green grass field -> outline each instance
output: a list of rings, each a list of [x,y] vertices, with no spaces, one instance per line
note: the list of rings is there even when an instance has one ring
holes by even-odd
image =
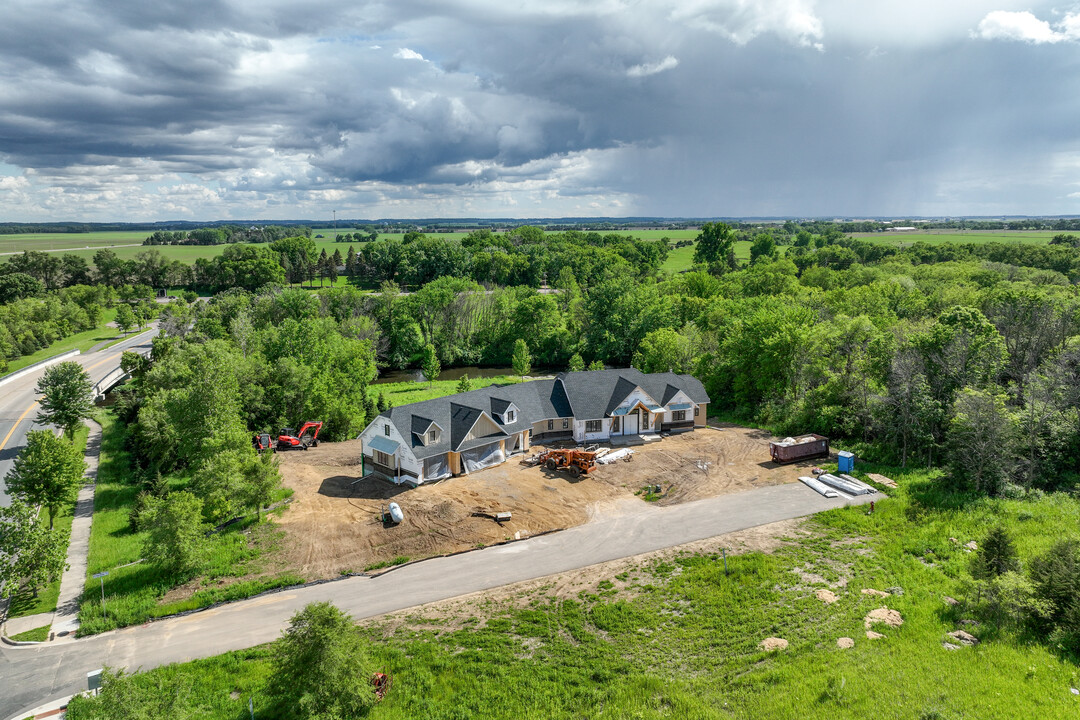
[[[369,392],[371,396],[377,398],[380,393],[396,407],[425,400],[443,397],[457,392],[457,380],[436,381],[432,383],[422,382],[409,382],[383,383],[369,386]],[[488,378],[471,378],[472,389],[478,389],[494,384],[514,384],[522,381],[518,376],[507,375]]]
[[[9,617],[19,617],[55,611],[58,600],[60,585],[60,577],[39,590],[36,597],[30,592],[21,592],[13,596],[9,609]],[[68,537],[70,534],[75,506],[74,500],[70,505],[62,509],[54,521],[54,527]],[[75,432],[75,443],[81,452],[85,450],[89,430],[87,426],[83,425]],[[48,523],[48,514],[43,508],[40,515],[43,522]]]
[[[719,540],[704,549],[578,574],[578,586],[552,582],[500,597],[479,596],[442,608],[417,608],[388,621],[372,620],[360,629],[372,648],[373,668],[393,675],[393,689],[369,717],[480,719],[670,718],[943,720],[1077,717],[1080,699],[1069,691],[1080,681],[1077,665],[1040,639],[1018,631],[964,623],[966,612],[942,602],[945,595],[961,598],[970,555],[961,544],[982,538],[996,522],[1010,527],[1024,562],[1077,525],[1080,501],[1062,494],[1024,501],[946,497],[934,490],[934,473],[878,468],[902,484],[870,514],[865,506],[833,510],[816,516],[772,553],[729,554],[725,575]],[[136,679],[141,688],[160,697],[185,698],[207,718],[240,718],[252,697],[257,717],[270,716],[264,688],[271,669],[271,647],[263,647],[154,670]],[[863,617],[880,606],[900,612],[902,627],[873,626],[885,639],[868,640]],[[981,639],[981,645],[950,651],[943,646],[947,632],[962,627]],[[98,700],[70,713],[71,719],[112,717]],[[788,640],[787,650],[766,653],[758,644],[769,636]],[[882,598],[866,596],[861,589],[902,588],[902,593]],[[830,588],[839,598],[833,605],[817,599],[815,591]],[[854,638],[854,647],[844,651],[836,645],[838,637]]]
[[[110,231],[106,232],[72,233],[33,233],[0,235],[0,253],[21,252],[25,250],[50,251],[69,249],[91,249],[91,255],[94,248],[100,248],[105,246],[135,244],[141,243],[151,233],[147,231]]]
[[[1060,233],[1056,231],[974,231],[934,230],[925,232],[897,233],[854,233],[852,237],[900,248],[908,247],[917,242],[938,245],[948,243],[987,243],[991,242],[1015,244],[1048,244],[1050,239]]]

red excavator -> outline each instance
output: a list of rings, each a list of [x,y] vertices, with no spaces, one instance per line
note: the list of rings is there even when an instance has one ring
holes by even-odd
[[[309,421],[304,424],[297,433],[291,428],[282,428],[277,439],[277,450],[299,449],[307,450],[312,446],[318,446],[318,434],[324,423],[320,421]]]

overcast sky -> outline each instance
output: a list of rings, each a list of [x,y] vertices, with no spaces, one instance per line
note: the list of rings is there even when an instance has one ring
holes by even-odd
[[[1080,214],[1080,4],[989,0],[430,0],[182,0],[5,0],[0,6],[0,220],[323,219],[397,217],[713,216],[789,215],[810,216]]]

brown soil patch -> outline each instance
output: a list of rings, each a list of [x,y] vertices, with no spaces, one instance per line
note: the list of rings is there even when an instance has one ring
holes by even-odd
[[[873,631],[867,630],[866,633],[866,637],[871,640],[883,639],[887,637],[882,634]]]
[[[669,505],[757,487],[795,482],[814,462],[777,466],[769,460],[767,432],[725,425],[719,429],[705,428],[634,448],[634,460],[598,467],[595,472],[575,482],[565,474],[521,465],[518,458],[480,472],[414,488],[373,479],[359,480],[360,441],[321,444],[307,452],[282,452],[278,456],[285,485],[295,491],[293,502],[275,522],[286,532],[283,551],[286,567],[314,579],[361,571],[374,564],[400,557],[415,559],[460,551],[582,524],[589,520],[640,508],[644,501],[633,494],[647,485],[661,484],[665,490],[657,505]],[[398,526],[385,526],[379,517],[391,500],[400,504],[405,520]],[[512,512],[512,520],[501,525],[488,518],[473,516],[478,512]]]
[[[875,597],[890,597],[890,593],[870,588],[865,589],[861,590],[862,594]]]
[[[901,614],[897,611],[885,607],[881,607],[871,611],[864,617],[864,625],[867,630],[875,623],[883,623],[891,627],[899,627],[904,623]]]
[[[816,597],[827,605],[837,602],[838,598],[831,590],[821,589],[816,592]]]
[[[762,640],[759,646],[762,650],[771,651],[786,650],[789,644],[788,641],[781,638],[772,637]]]
[[[840,649],[848,649],[853,648],[855,644],[853,638],[842,637],[837,639],[837,647]]]

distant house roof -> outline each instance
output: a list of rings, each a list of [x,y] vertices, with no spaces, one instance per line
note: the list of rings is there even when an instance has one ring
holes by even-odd
[[[415,457],[421,459],[451,451],[459,452],[481,446],[530,428],[534,422],[559,418],[598,419],[609,416],[639,386],[658,404],[646,403],[652,410],[659,410],[681,391],[695,403],[708,403],[709,398],[702,384],[693,376],[670,373],[645,374],[635,369],[609,370],[562,373],[554,378],[507,385],[494,385],[467,392],[392,408],[379,415],[394,423]],[[485,411],[499,428],[499,432],[465,440]],[[425,445],[420,439],[432,423],[450,431],[441,433],[438,441]],[[504,412],[512,405],[519,410],[512,423],[500,422]],[[373,439],[368,445],[377,448]]]

